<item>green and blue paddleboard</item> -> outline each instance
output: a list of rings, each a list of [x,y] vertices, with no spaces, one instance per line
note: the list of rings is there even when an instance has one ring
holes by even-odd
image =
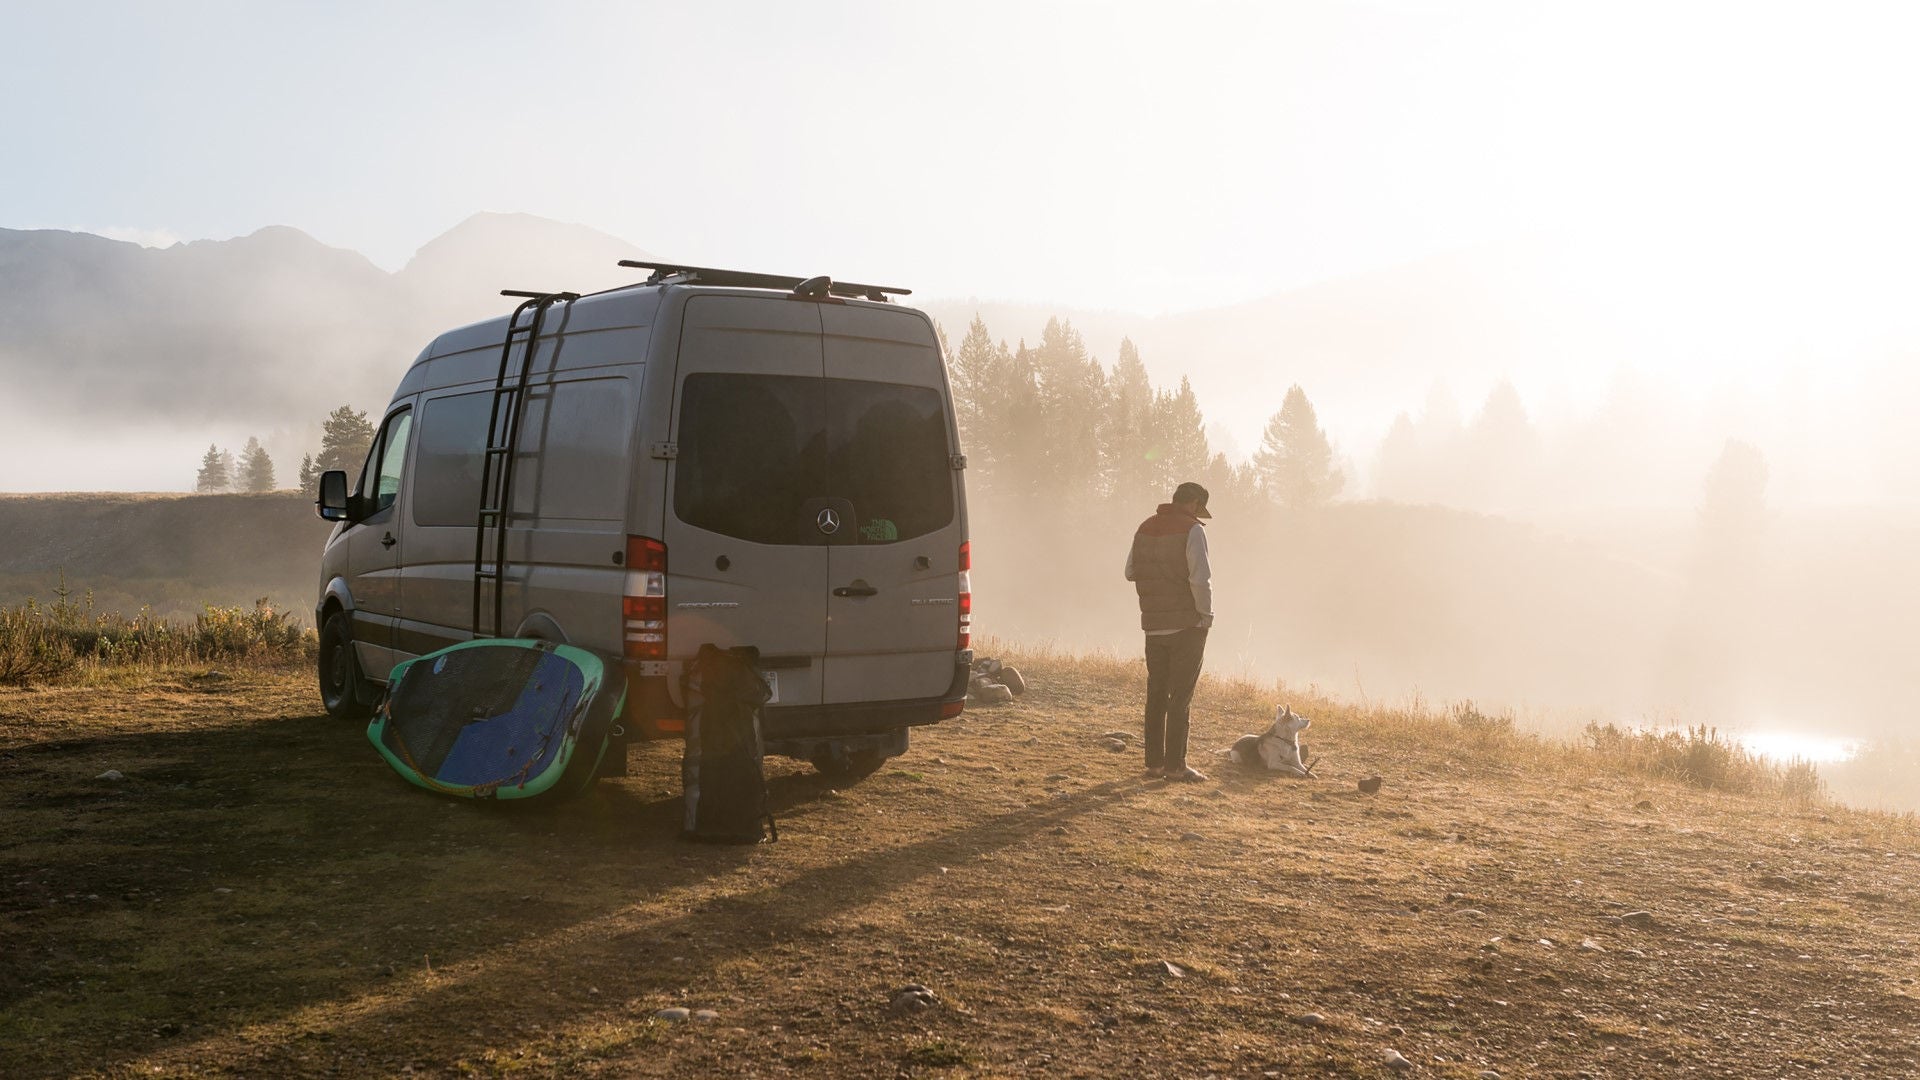
[[[390,676],[389,693],[368,727],[368,737],[390,765],[413,784],[438,793],[476,799],[556,798],[580,792],[590,785],[625,701],[625,669],[581,648],[530,639],[482,639],[462,643],[397,665]]]

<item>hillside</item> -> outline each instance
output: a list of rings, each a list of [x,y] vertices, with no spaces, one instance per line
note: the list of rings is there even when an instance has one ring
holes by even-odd
[[[357,730],[321,718],[305,672],[107,674],[88,684],[0,696],[0,1041],[12,1076],[1006,1076],[1379,1075],[1391,1049],[1419,1076],[1913,1075],[1919,913],[1908,901],[1920,864],[1912,821],[1709,790],[1618,771],[1596,757],[1425,716],[1296,697],[1323,779],[1293,782],[1230,772],[1189,788],[1139,780],[1135,753],[1108,751],[1103,732],[1134,728],[1142,679],[1134,664],[1027,656],[1028,696],[918,734],[912,752],[862,784],[838,792],[792,762],[772,764],[780,843],[745,850],[678,844],[678,753],[671,745],[635,749],[632,776],[547,810],[451,803],[414,790],[385,768]],[[1200,692],[1194,746],[1217,747],[1269,717],[1276,691],[1208,680]],[[925,1012],[893,1012],[892,992],[916,982],[939,999]],[[710,1023],[655,1020],[673,1007],[716,1011]],[[1354,778],[1378,771],[1386,782],[1375,798],[1356,792]]]
[[[0,606],[31,598],[50,601],[63,573],[77,603],[83,590],[92,590],[97,608],[129,614],[147,605],[164,617],[189,617],[204,605],[246,606],[262,596],[310,621],[320,553],[330,526],[316,517],[310,497],[293,491],[264,494],[191,495],[98,493],[0,496]]]

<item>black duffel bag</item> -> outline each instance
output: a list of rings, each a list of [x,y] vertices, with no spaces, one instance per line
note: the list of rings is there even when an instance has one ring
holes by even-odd
[[[685,672],[687,714],[683,776],[685,815],[682,837],[695,842],[753,844],[778,837],[769,806],[764,774],[764,750],[761,727],[762,710],[771,693],[758,668],[758,649],[738,646],[727,651],[705,643]]]

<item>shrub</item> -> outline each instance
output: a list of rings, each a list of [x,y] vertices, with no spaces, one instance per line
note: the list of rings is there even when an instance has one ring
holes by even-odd
[[[1799,800],[1813,800],[1821,795],[1825,787],[1812,763],[1797,760],[1783,764],[1753,753],[1705,724],[1660,731],[1624,728],[1611,724],[1589,723],[1584,731],[1587,743],[1595,753],[1618,767],[1656,777],[1676,779],[1700,788],[1739,793],[1772,793]]]
[[[1512,711],[1505,711],[1495,715],[1490,715],[1479,710],[1471,699],[1454,704],[1449,711],[1451,721],[1468,733],[1483,736],[1510,736],[1515,730],[1515,719]]]
[[[0,608],[0,685],[23,686],[44,681],[66,674],[76,666],[77,658],[69,641],[47,621],[30,600],[26,605],[14,608]]]
[[[146,608],[131,617],[93,611],[91,594],[75,604],[62,578],[55,603],[42,608],[31,599],[18,607],[0,608],[0,684],[22,686],[65,676],[81,667],[154,666],[215,662],[236,663],[288,663],[310,659],[317,651],[316,633],[300,626],[291,614],[276,612],[264,597],[250,609],[207,606],[191,625],[160,618]]]

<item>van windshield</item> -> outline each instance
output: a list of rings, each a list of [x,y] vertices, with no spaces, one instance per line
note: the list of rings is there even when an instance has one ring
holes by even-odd
[[[823,505],[851,506],[853,543],[877,544],[908,540],[937,531],[952,523],[955,511],[947,425],[940,392],[934,388],[855,380],[701,372],[683,381],[673,511],[685,523],[754,543],[818,545],[829,542],[815,522]]]

